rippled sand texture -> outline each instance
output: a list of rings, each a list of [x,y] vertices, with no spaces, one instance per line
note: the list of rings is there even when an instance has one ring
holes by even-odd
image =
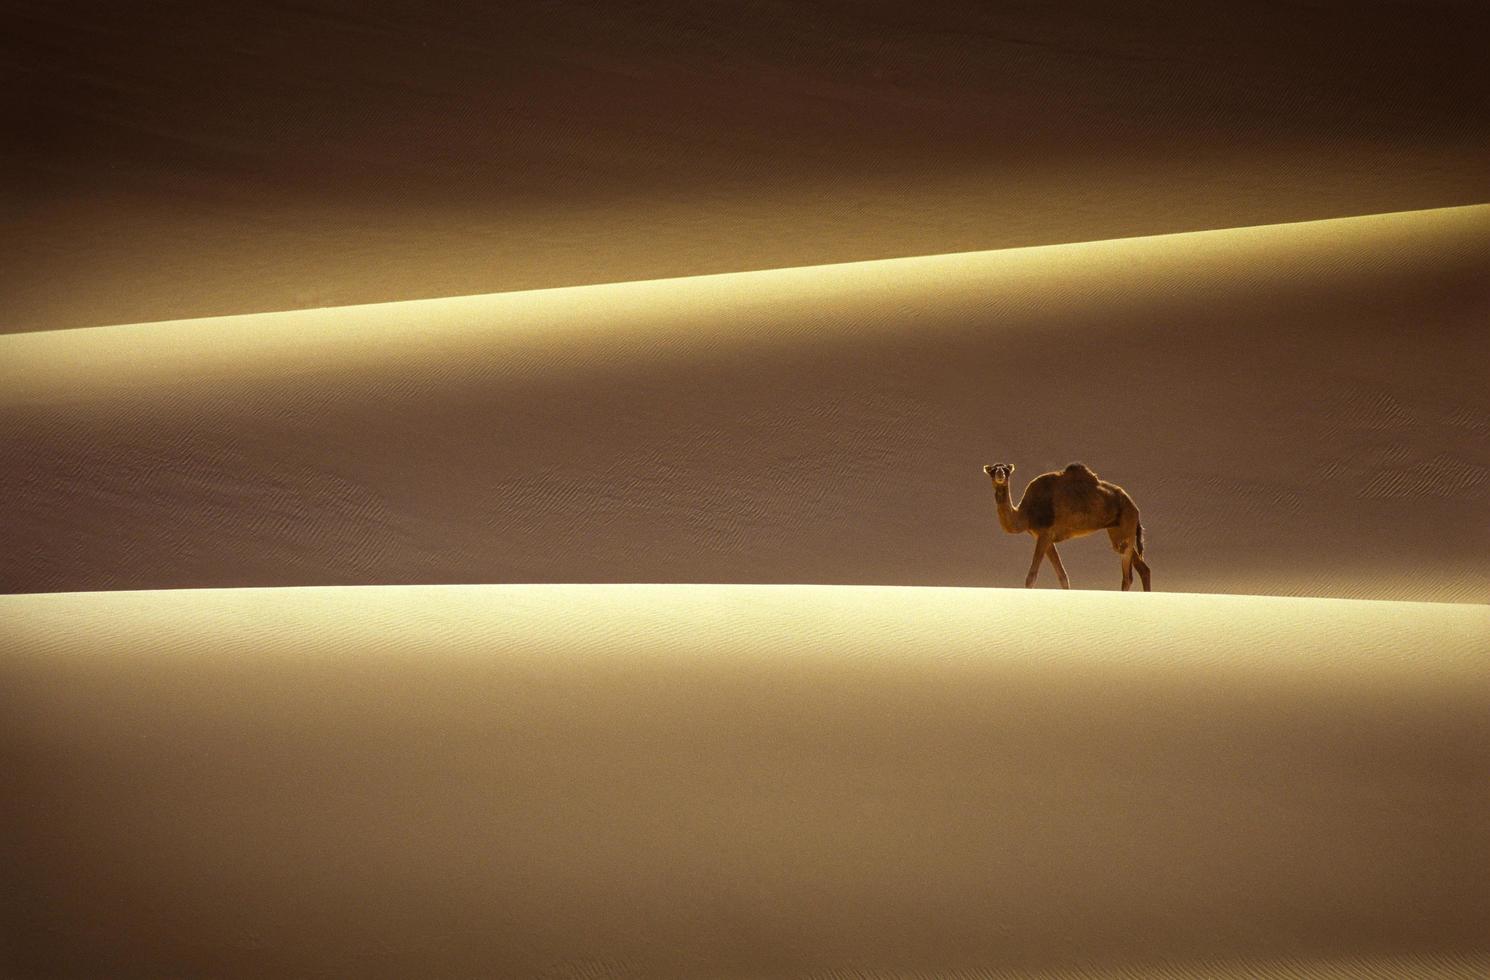
[[[0,747],[10,788],[0,798],[13,975],[800,977],[1472,976],[1488,962],[1490,811],[1490,606],[1248,597],[852,587],[615,585],[189,591],[0,597]]]
[[[792,582],[990,586],[1022,584],[1033,543],[999,532],[984,462],[1016,462],[1015,484],[1077,458],[1129,489],[1141,510],[1159,590],[1481,602],[1490,596],[1490,278],[1490,206],[1256,228],[697,278],[0,337],[0,591],[21,592],[185,587],[468,582]],[[1069,543],[1063,553],[1076,588],[1116,589],[1119,564],[1101,536]]]

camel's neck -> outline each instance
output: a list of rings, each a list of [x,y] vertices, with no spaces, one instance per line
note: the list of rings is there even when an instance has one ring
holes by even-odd
[[[1004,531],[1012,534],[1024,532],[1027,528],[1018,510],[1012,505],[1008,484],[995,484],[994,489],[999,521]]]

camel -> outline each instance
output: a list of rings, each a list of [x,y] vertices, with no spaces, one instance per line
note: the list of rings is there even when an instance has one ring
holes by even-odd
[[[1048,556],[1063,589],[1071,588],[1055,544],[1107,529],[1113,547],[1122,558],[1122,591],[1131,589],[1134,568],[1138,570],[1144,592],[1151,591],[1150,570],[1144,559],[1143,529],[1135,503],[1121,487],[1099,479],[1096,473],[1081,463],[1070,463],[1064,470],[1043,473],[1029,482],[1017,507],[1010,503],[1009,479],[1015,466],[997,462],[982,469],[992,479],[1000,524],[1005,532],[1013,534],[1028,532],[1036,537],[1034,557],[1025,581],[1026,589],[1034,586],[1042,560]]]

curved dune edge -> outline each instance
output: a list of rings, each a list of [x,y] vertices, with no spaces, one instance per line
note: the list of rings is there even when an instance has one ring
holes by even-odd
[[[92,9],[32,4],[6,35],[6,54],[27,69],[6,156],[6,207],[0,213],[0,330],[347,303],[1061,241],[1458,204],[1485,198],[1489,134],[1479,47],[1488,23],[1480,4],[1454,0],[1417,7],[1333,2],[1255,6],[1245,20],[1216,20],[1180,2],[1122,9],[1086,1],[1053,18],[1045,6],[969,8],[968,3],[729,5],[703,18],[690,2],[506,4],[477,19],[399,0],[372,0],[333,18],[300,5],[280,15],[233,4],[198,22],[151,11],[122,22]]]
[[[1270,223],[1222,226],[1064,242],[1003,246],[994,248],[883,257],[650,278],[559,285],[543,287],[282,310],[248,310],[225,314],[155,321],[51,328],[44,333],[174,324],[229,324],[251,316],[255,327],[268,325],[262,318],[293,318],[297,327],[333,326],[338,312],[364,313],[382,307],[400,308],[425,318],[443,305],[484,300],[520,304],[540,297],[561,302],[614,302],[639,289],[646,293],[693,287],[687,298],[693,301],[712,292],[727,295],[745,292],[814,289],[818,292],[862,291],[866,284],[882,285],[927,271],[943,275],[978,259],[1008,253],[1048,256],[1067,251],[1146,242],[1204,242],[1194,236],[1243,233],[1231,246],[1234,250],[1263,242],[1269,229],[1287,234],[1310,234],[1318,245],[1319,236],[1390,236],[1394,225],[1432,221],[1449,224],[1486,219],[1490,201],[1434,208],[1353,214]]]
[[[193,357],[234,352],[237,347],[256,348],[259,355],[282,351],[292,338],[308,330],[326,333],[328,341],[346,344],[346,329],[372,330],[377,340],[394,340],[398,333],[453,333],[516,327],[526,333],[579,310],[592,315],[598,307],[622,308],[631,314],[613,326],[643,330],[665,328],[674,312],[702,304],[741,303],[758,296],[778,301],[882,300],[941,279],[996,273],[1007,280],[1048,279],[1095,266],[1108,273],[1131,263],[1185,253],[1194,270],[1285,252],[1294,262],[1319,263],[1343,246],[1388,248],[1425,233],[1459,233],[1482,228],[1490,218],[1490,202],[1445,207],[1161,233],[1082,241],[903,256],[648,279],[616,281],[313,308],[250,312],[148,322],[69,327],[28,334],[0,335],[0,343],[11,353],[39,358],[12,366],[0,379],[15,382],[59,359],[68,346],[62,337],[94,338],[94,331],[134,330],[131,340],[174,346],[191,342],[191,333],[208,325],[227,332],[226,337],[202,338],[181,354]],[[728,332],[742,324],[719,323],[715,328]],[[1016,264],[990,269],[991,262]]]
[[[16,927],[10,955],[25,974],[399,975],[916,977],[1055,976],[1378,976],[1410,963],[1413,976],[1462,976],[1486,962],[1490,845],[1488,608],[1484,606],[1222,596],[806,586],[407,586],[0,596],[2,753],[15,788],[3,798]]]
[[[983,463],[1016,462],[1016,484],[1077,459],[1129,490],[1141,510],[1159,590],[1465,602],[1490,596],[1490,398],[1486,386],[1490,206],[1222,231],[696,278],[0,337],[0,592],[471,582],[811,582],[959,586],[1020,584],[1030,559],[1029,539],[999,533]],[[1114,589],[1118,565],[1100,539],[1061,549],[1076,588]]]

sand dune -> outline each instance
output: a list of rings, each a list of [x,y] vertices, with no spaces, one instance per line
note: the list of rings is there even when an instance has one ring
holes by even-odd
[[[1490,711],[1490,609],[1479,606],[1242,597],[851,587],[611,585],[339,588],[0,596],[0,746],[10,787],[0,798],[8,887],[4,952],[15,975],[795,977],[1194,976],[1474,976],[1490,964],[1484,924],[1490,917]]]
[[[1032,545],[998,531],[983,462],[1016,462],[1016,483],[1077,458],[1129,489],[1141,509],[1160,590],[1466,601],[1490,597],[1490,330],[1490,206],[1104,242],[344,308],[0,337],[0,590],[24,592],[136,588],[469,582],[802,582],[925,585],[1018,585]],[[1073,541],[1064,554],[1077,588],[1116,588],[1118,565],[1103,541]]]
[[[1072,4],[591,2],[133,5],[23,1],[0,38],[0,753],[0,977],[319,976],[917,980],[1490,977],[1490,208],[1484,4]],[[1032,541],[999,532],[984,462],[1015,462],[1015,485],[1078,458],[1127,488],[1140,506],[1158,594],[1124,594],[1104,535],[1062,546],[1074,593],[1017,590]]]
[[[398,0],[310,0],[276,8],[215,1],[144,3],[126,17],[94,2],[20,0],[0,41],[0,63],[8,67],[0,111],[9,138],[0,145],[0,332],[381,301],[1065,242],[1477,203],[1490,183],[1490,74],[1480,49],[1490,21],[1483,3],[1446,0],[1411,4],[1254,2],[1244,11],[1172,0],[1121,6],[1087,0],[1060,5],[816,0],[702,6],[677,0],[425,4]]]

